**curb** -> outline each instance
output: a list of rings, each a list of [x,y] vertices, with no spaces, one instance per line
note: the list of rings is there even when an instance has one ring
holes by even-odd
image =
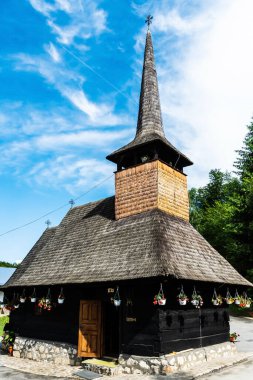
[[[231,360],[230,363],[225,364],[217,364],[217,365],[210,363],[210,368],[200,372],[196,371],[185,375],[181,373],[176,373],[168,378],[172,379],[181,379],[188,380],[201,379],[201,377],[222,371],[224,369],[232,367],[241,363],[247,362],[252,356],[253,358],[253,352],[245,354],[242,358]]]

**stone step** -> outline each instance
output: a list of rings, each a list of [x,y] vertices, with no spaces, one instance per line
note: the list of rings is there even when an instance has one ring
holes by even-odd
[[[117,365],[114,361],[107,361],[95,359],[87,359],[89,360],[85,360],[82,362],[82,366],[84,370],[93,372],[101,375],[112,376],[118,375],[122,373],[122,371],[121,366]]]
[[[81,370],[77,372],[75,372],[75,375],[85,379],[88,380],[94,380],[99,378],[103,376],[102,375],[97,373],[95,373],[91,371],[86,370],[82,369],[84,370]]]

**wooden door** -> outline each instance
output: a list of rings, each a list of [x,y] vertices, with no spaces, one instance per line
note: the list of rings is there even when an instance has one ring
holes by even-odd
[[[101,357],[101,338],[102,334],[101,327],[101,301],[88,301],[80,301],[79,327],[78,352],[78,356],[83,357]]]

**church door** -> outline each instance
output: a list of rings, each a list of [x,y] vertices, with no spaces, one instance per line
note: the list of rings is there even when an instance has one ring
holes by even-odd
[[[101,357],[101,351],[102,347],[101,340],[102,333],[101,328],[101,301],[90,301],[80,301],[79,327],[78,352],[78,356],[83,357]]]

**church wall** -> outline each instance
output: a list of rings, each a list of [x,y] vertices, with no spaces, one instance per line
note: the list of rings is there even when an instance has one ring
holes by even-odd
[[[163,284],[164,291],[167,302],[165,306],[152,305],[152,295],[156,294],[160,284],[157,281],[148,283],[139,290],[137,282],[134,288],[127,288],[130,295],[132,292],[132,300],[133,304],[131,314],[137,322],[126,322],[126,317],[129,312],[125,304],[123,312],[122,353],[133,355],[150,356],[158,356],[176,351],[180,351],[192,348],[197,348],[229,341],[229,317],[228,308],[225,304],[218,307],[214,307],[211,302],[213,290],[213,285],[203,283],[196,286],[204,300],[204,306],[197,310],[190,302],[185,307],[179,306],[177,299],[177,295],[180,291],[180,286],[179,282],[173,280],[167,281]],[[188,280],[185,284],[185,292],[190,297],[195,284]],[[227,290],[224,288],[223,293]]]
[[[39,314],[34,305],[28,300],[17,309],[11,313],[11,326],[19,336],[28,338],[67,343],[77,345],[78,341],[79,313],[79,300],[98,299],[102,300],[104,341],[104,354],[111,350],[115,356],[121,353],[133,355],[150,356],[157,356],[177,351],[229,341],[229,320],[228,309],[226,305],[214,307],[211,302],[214,285],[205,283],[194,283],[190,281],[184,281],[184,290],[190,298],[194,284],[203,298],[205,303],[201,309],[197,309],[189,303],[184,307],[179,306],[176,295],[180,292],[181,283],[175,280],[153,279],[141,279],[143,280],[127,281],[117,284],[110,284],[86,286],[81,285],[65,286],[64,293],[66,298],[63,305],[57,305],[51,312],[45,311]],[[165,306],[153,305],[153,296],[158,293],[160,286],[160,281],[163,281],[163,287],[167,302]],[[108,288],[115,288],[119,284],[120,297],[122,301],[120,307],[116,308],[111,301],[112,294],[108,292]],[[52,298],[56,303],[59,292],[59,287],[51,287]],[[48,289],[40,287],[36,290],[38,297],[45,295]],[[226,289],[225,285],[220,292],[225,297]],[[231,294],[236,290],[231,288]],[[29,294],[28,288],[25,294]],[[113,341],[109,340],[114,337]]]

